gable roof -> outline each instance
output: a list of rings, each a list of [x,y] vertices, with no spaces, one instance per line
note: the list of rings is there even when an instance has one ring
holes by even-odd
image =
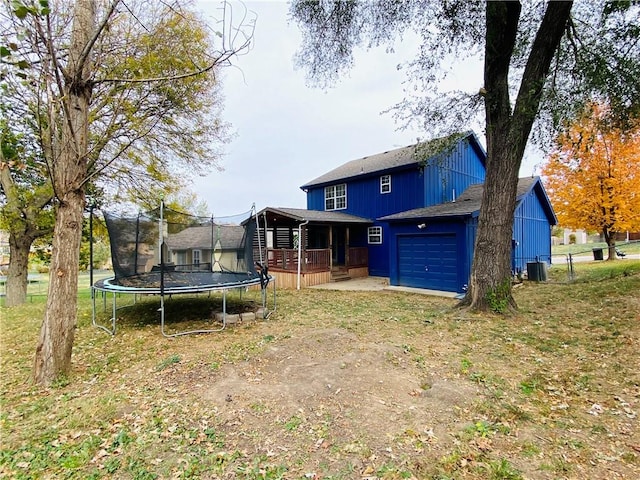
[[[259,217],[265,214],[272,217],[281,217],[298,222],[322,223],[331,224],[339,223],[348,224],[373,224],[372,220],[337,211],[325,211],[311,210],[292,208],[278,208],[266,207],[257,214]]]
[[[399,213],[378,218],[378,220],[385,221],[396,221],[429,218],[463,217],[472,216],[477,216],[479,213],[483,192],[484,184],[473,184],[468,187],[456,201],[444,203],[428,207],[414,209]],[[518,178],[516,197],[516,205],[532,190],[536,190],[538,194],[542,196],[541,202],[544,209],[552,224],[557,224],[557,219],[546,194],[539,176]]]
[[[244,227],[236,225],[214,225],[212,226],[203,226],[189,227],[175,234],[169,234],[165,241],[168,247],[174,251],[178,250],[199,249],[211,250],[219,238],[223,250],[231,249],[232,250],[240,248],[245,231]]]
[[[362,176],[377,174],[381,172],[417,165],[456,145],[467,138],[478,151],[483,162],[487,155],[474,132],[467,131],[404,147],[350,161],[332,170],[301,186],[303,190],[313,187]]]

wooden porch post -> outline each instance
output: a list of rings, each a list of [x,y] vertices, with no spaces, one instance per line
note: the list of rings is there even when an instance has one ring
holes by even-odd
[[[329,255],[329,263],[330,271],[332,270],[333,266],[333,254],[334,234],[333,227],[331,224],[329,227],[329,238],[330,242],[329,247],[330,254]]]
[[[350,227],[348,226],[346,227],[345,238],[345,266],[349,268],[350,262],[349,253],[350,247],[349,249],[350,241]]]

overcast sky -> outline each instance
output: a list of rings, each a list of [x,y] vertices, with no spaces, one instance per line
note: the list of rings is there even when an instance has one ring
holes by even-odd
[[[404,99],[403,86],[405,74],[396,70],[396,64],[411,59],[418,46],[405,44],[396,48],[396,53],[388,55],[383,48],[356,54],[354,69],[333,88],[322,90],[307,86],[304,71],[294,68],[293,57],[300,45],[300,35],[296,25],[287,23],[288,4],[283,1],[251,1],[244,4],[257,15],[253,49],[233,62],[237,67],[225,68],[223,88],[225,103],[223,118],[232,125],[235,136],[226,146],[222,166],[224,170],[196,179],[192,187],[199,199],[205,200],[210,211],[217,216],[240,213],[249,210],[254,202],[258,210],[267,207],[285,207],[306,208],[306,198],[299,186],[348,161],[415,143],[417,138],[429,137],[424,131],[400,130],[391,115],[380,113]],[[450,78],[455,87],[477,92],[482,83],[482,71],[476,68],[477,76],[467,72]],[[200,0],[198,4],[207,18],[219,17],[220,1]],[[533,162],[524,161],[521,175],[531,175]],[[239,4],[234,4],[234,15],[240,12]],[[484,144],[483,132],[476,132]]]

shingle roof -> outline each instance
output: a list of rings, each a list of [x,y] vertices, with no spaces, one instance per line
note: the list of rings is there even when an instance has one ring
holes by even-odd
[[[361,224],[372,224],[372,220],[336,211],[322,211],[291,208],[277,208],[267,207],[257,214],[259,216],[266,212],[277,214],[302,222],[307,221],[315,223],[338,223]]]
[[[396,149],[350,161],[332,170],[301,186],[303,190],[311,187],[364,175],[370,175],[375,173],[418,164],[431,158],[446,149],[455,145],[462,139],[471,137],[476,144],[480,145],[473,132],[464,132]]]
[[[168,246],[172,250],[203,249],[211,249],[215,244],[219,237],[222,249],[237,249],[240,247],[244,233],[244,227],[235,225],[215,225],[207,226],[189,227],[176,234],[169,234],[165,240]]]
[[[382,221],[405,220],[424,218],[453,217],[470,216],[480,210],[484,184],[473,184],[466,189],[455,202],[449,202],[427,207],[415,209],[379,218]],[[525,177],[518,179],[517,192],[517,199],[519,199],[533,188],[536,183],[540,181],[540,177]]]

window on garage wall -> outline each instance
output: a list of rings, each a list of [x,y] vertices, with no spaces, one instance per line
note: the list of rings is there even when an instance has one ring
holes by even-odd
[[[368,243],[371,244],[382,244],[382,227],[378,226],[373,226],[375,227],[369,227],[368,230]]]

